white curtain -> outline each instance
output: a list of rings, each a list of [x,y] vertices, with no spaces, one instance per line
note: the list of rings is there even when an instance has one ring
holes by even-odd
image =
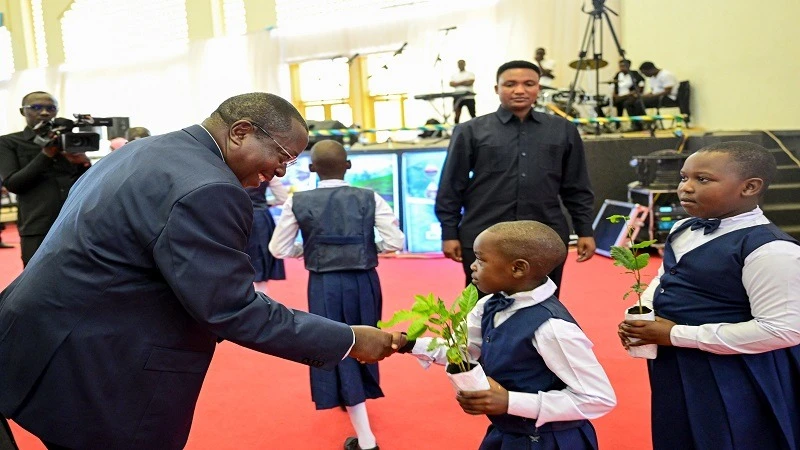
[[[549,58],[556,60],[556,86],[567,88],[576,72],[566,65],[577,57],[588,15],[581,13],[581,0],[500,0],[491,6],[432,17],[422,15],[410,21],[383,22],[367,26],[314,34],[275,33],[266,30],[241,36],[191,42],[185,54],[172,59],[128,66],[118,60],[110,61],[103,69],[61,72],[56,68],[19,71],[9,80],[0,83],[0,99],[5,99],[5,110],[0,110],[0,134],[21,130],[25,123],[18,111],[20,99],[28,92],[42,90],[53,94],[61,101],[61,115],[67,117],[73,113],[88,113],[99,116],[130,116],[132,126],[145,126],[155,133],[167,132],[203,120],[223,99],[236,94],[255,91],[267,91],[289,98],[291,90],[288,73],[288,62],[397,49],[405,42],[404,58],[414,73],[396,74],[412,93],[438,92],[455,70],[457,59],[465,59],[469,70],[475,73],[478,113],[492,112],[498,104],[494,89],[496,68],[503,62],[514,59],[532,60],[536,47],[546,47]],[[606,26],[604,57],[611,64],[600,73],[603,80],[610,78],[616,69],[617,52]],[[618,11],[620,0],[612,0],[607,5]],[[619,32],[618,20],[613,16],[615,28]],[[441,29],[457,27],[446,33]],[[584,77],[583,85],[591,87]]]

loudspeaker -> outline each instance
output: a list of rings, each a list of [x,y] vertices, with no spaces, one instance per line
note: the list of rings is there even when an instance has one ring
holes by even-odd
[[[322,121],[306,120],[310,132],[325,130],[335,130],[348,128],[338,120],[326,120]],[[338,135],[321,135],[313,134],[309,137],[309,141],[306,150],[310,149],[315,143],[325,140],[334,140],[344,145],[344,136]]]
[[[112,117],[114,125],[107,127],[107,139],[110,140],[119,137],[125,138],[127,134],[127,130],[129,129],[129,117]]]

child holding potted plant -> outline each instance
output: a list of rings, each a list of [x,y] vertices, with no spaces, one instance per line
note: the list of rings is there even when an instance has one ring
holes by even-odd
[[[615,395],[607,377],[592,350],[592,344],[566,309],[553,294],[557,287],[546,275],[565,260],[567,252],[558,234],[548,226],[534,221],[518,221],[495,224],[478,236],[473,245],[477,260],[471,265],[473,282],[481,291],[495,293],[481,299],[467,317],[469,353],[479,361],[487,375],[490,386],[488,390],[458,392],[457,398],[463,410],[469,414],[486,414],[491,423],[480,447],[481,450],[550,448],[597,449],[596,434],[589,420],[604,415],[616,405]],[[400,351],[409,351],[426,365],[446,363],[446,349],[430,345],[431,338],[420,338],[405,345]]]
[[[657,357],[648,362],[652,397],[652,435],[654,449],[800,449],[800,244],[767,220],[758,204],[776,173],[775,159],[764,147],[748,142],[724,142],[702,148],[684,161],[678,192],[681,204],[694,218],[676,223],[666,242],[663,265],[643,296],[655,308],[655,322],[627,321],[621,323],[618,331],[624,347],[646,344],[659,344]]]

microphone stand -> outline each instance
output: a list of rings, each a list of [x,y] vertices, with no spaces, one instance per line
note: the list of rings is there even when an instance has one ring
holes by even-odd
[[[447,124],[450,116],[447,111],[446,104],[444,82],[444,77],[443,66],[439,68],[440,74],[440,89],[442,105],[442,112],[443,124]],[[441,55],[441,51],[445,41],[450,31],[457,27],[449,27],[447,28],[438,30],[444,32],[439,44],[439,50],[433,65],[434,69],[442,62]]]

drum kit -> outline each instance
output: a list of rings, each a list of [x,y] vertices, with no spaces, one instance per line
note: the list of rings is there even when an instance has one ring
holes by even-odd
[[[555,115],[566,115],[576,118],[586,117],[590,118],[597,117],[597,107],[604,108],[611,105],[611,98],[607,95],[593,95],[579,88],[573,91],[569,89],[560,89],[547,86],[541,86],[538,98],[534,110]],[[594,60],[574,60],[568,66],[577,70],[595,70],[604,67],[608,64],[605,60],[599,60],[596,65]],[[571,103],[570,95],[575,95]]]

